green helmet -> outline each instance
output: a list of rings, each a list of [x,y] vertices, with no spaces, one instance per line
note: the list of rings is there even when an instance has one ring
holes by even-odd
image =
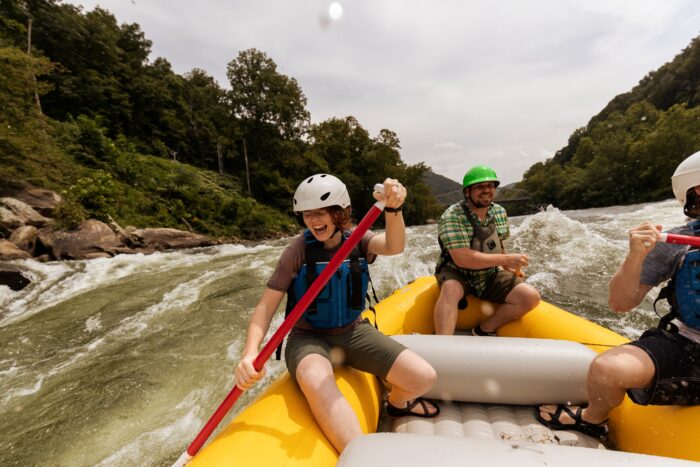
[[[496,188],[500,183],[494,170],[487,166],[482,165],[473,167],[466,173],[463,179],[463,188],[466,188],[472,185],[484,182],[494,182]]]

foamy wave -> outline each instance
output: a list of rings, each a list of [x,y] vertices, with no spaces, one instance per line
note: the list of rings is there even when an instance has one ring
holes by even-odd
[[[49,371],[39,376],[36,382],[32,388],[17,389],[7,392],[3,398],[4,402],[33,394],[39,390],[44,380],[50,378],[86,361],[99,352],[107,351],[115,346],[122,346],[127,341],[141,338],[145,332],[158,332],[164,325],[160,319],[164,313],[179,312],[184,312],[199,299],[200,290],[208,284],[232,273],[239,268],[235,263],[225,268],[205,273],[189,281],[178,284],[175,288],[165,294],[159,302],[132,316],[127,317],[114,329],[79,347],[60,351],[55,357],[61,361],[53,365]],[[100,325],[99,316],[89,318],[86,322],[86,327]],[[15,372],[10,376],[17,377],[22,375]],[[94,320],[88,325],[91,319]]]
[[[190,410],[175,422],[155,430],[140,434],[130,442],[109,456],[98,462],[95,466],[109,466],[160,465],[157,459],[166,458],[168,453],[176,451],[179,446],[183,450],[187,447],[181,441],[203,424],[195,414],[196,409],[190,405]],[[150,464],[146,459],[151,459]]]
[[[3,404],[7,404],[11,400],[18,398],[29,396],[35,394],[40,390],[42,386],[44,381],[44,377],[39,377],[36,381],[33,386],[29,387],[18,388],[14,388],[7,390],[2,399]]]
[[[376,290],[380,299],[417,278],[433,274],[436,262],[440,252],[437,241],[437,225],[425,225],[407,228],[407,243],[404,252],[398,255],[378,257],[370,267],[370,272]]]
[[[0,327],[26,319],[45,310],[97,287],[116,282],[135,273],[163,273],[179,267],[190,267],[209,262],[214,258],[239,256],[244,254],[255,253],[273,249],[270,245],[259,245],[251,247],[229,244],[192,250],[183,250],[145,255],[141,254],[127,255],[120,255],[110,258],[102,258],[85,261],[71,261],[40,263],[33,260],[24,260],[14,262],[33,283],[22,291],[6,294],[0,293]]]
[[[85,324],[85,330],[90,333],[91,333],[98,330],[102,328],[102,324],[101,322],[99,312],[97,315],[89,317],[86,321]]]
[[[568,216],[568,212],[551,209],[523,219],[522,223],[512,230],[512,237],[506,244],[507,251],[527,253],[530,259],[530,269],[536,272],[556,273],[563,278],[569,278],[593,272],[606,272],[599,270],[601,264],[616,262],[615,258],[621,257],[624,253],[626,246],[624,242],[613,240],[599,232],[591,225]]]
[[[19,367],[15,366],[14,363],[8,369],[4,370],[0,370],[0,381],[2,381],[2,379],[11,377],[16,374],[19,370]]]
[[[526,282],[532,285],[536,288],[556,289],[558,280],[557,274],[550,272],[539,272],[527,277]]]

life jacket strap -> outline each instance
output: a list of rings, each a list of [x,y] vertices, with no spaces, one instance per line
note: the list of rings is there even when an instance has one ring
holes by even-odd
[[[372,304],[372,299],[373,297],[375,306],[379,301],[376,292],[374,288],[373,283],[370,275],[368,279],[369,288],[366,294],[366,300],[369,308],[372,312],[374,316],[374,325],[375,329],[378,329],[377,316],[376,310]],[[370,289],[372,293],[371,298],[369,293]]]
[[[354,249],[350,255],[350,275],[348,276],[350,293],[348,297],[348,302],[351,308],[357,308],[362,306],[362,273],[359,259],[361,258],[358,249]]]
[[[287,301],[285,307],[285,320],[291,312],[296,301],[294,291],[291,286],[287,292]],[[276,349],[275,354],[275,359],[280,362],[281,356],[284,343],[284,337]]]

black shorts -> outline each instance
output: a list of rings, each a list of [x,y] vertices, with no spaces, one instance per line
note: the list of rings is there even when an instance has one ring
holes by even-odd
[[[652,383],[647,389],[631,389],[627,392],[632,401],[641,405],[700,405],[700,345],[676,333],[672,333],[658,329],[647,330],[638,340],[629,344],[641,348],[651,357],[656,370]]]

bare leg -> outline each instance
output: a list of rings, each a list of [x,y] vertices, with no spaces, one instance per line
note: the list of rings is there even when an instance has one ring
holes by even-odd
[[[323,356],[316,354],[311,354],[304,357],[299,364],[296,371],[296,379],[309,404],[312,414],[324,433],[336,449],[340,453],[351,440],[363,434],[357,417],[349,403],[339,390],[336,384],[331,363]]]
[[[596,421],[606,420],[609,412],[622,403],[627,389],[647,388],[652,382],[655,374],[655,366],[648,354],[643,350],[635,346],[627,345],[615,348],[596,357],[590,367],[588,379],[589,405],[582,414],[584,418]]]
[[[434,312],[435,334],[442,335],[453,335],[456,327],[458,311],[458,303],[464,295],[464,290],[461,284],[455,280],[446,280],[442,285],[440,289],[440,294],[435,306]]]
[[[540,296],[538,291],[528,284],[524,283],[520,283],[507,295],[505,303],[498,305],[493,315],[481,324],[481,330],[488,332],[494,332],[503,325],[515,320],[521,317],[538,305],[540,301]]]
[[[582,411],[582,419],[588,422],[598,424],[607,420],[609,412],[622,403],[627,389],[635,389],[648,387],[651,383],[655,374],[655,368],[652,360],[644,350],[632,345],[626,345],[614,348],[599,355],[594,359],[588,373],[588,382],[589,406]],[[549,420],[556,409],[555,405],[542,405],[540,409],[540,413],[544,419]],[[566,424],[575,422],[565,412],[561,414],[560,421]]]
[[[387,398],[388,402],[395,407],[401,408],[406,407],[407,403],[422,395],[430,389],[436,381],[437,377],[436,373],[432,366],[414,352],[407,349],[400,353],[387,375],[387,381],[392,384],[392,389]],[[423,413],[423,408],[419,405],[412,410],[416,413]],[[433,414],[436,410],[431,408],[427,410]]]

